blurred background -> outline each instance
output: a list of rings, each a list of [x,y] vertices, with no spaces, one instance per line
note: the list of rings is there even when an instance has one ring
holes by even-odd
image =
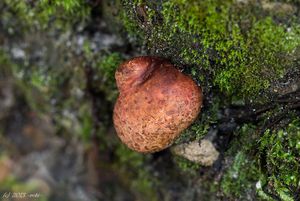
[[[296,0],[205,0],[201,1],[193,0],[43,0],[1,0],[0,5],[0,200],[79,201],[109,200],[124,201],[148,201],[163,200],[167,201],[244,200],[300,200],[300,50],[300,2]],[[167,58],[203,87],[205,99],[201,115],[177,140],[174,147],[157,153],[144,155],[130,150],[118,140],[112,122],[112,110],[118,94],[113,74],[122,61],[140,55],[155,55]],[[196,143],[195,148],[189,153],[178,151],[178,146],[186,147],[190,143]],[[198,147],[204,140],[207,147],[203,150]]]

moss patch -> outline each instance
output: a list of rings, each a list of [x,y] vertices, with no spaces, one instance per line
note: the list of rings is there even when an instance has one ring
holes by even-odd
[[[255,165],[253,161],[249,160],[247,155],[243,152],[238,152],[235,157],[232,166],[229,168],[227,172],[223,177],[222,181],[221,186],[226,196],[233,196],[239,198],[243,198],[247,193],[255,191],[254,182],[258,179],[259,173],[259,172]]]
[[[230,156],[234,156],[232,163],[222,178],[221,187],[224,193],[227,197],[244,198],[248,194],[254,196],[255,192],[261,200],[272,200],[280,199],[286,201],[297,200],[300,186],[299,162],[300,122],[299,118],[295,118],[285,129],[273,130],[268,130],[264,132],[261,138],[256,134],[258,134],[256,126],[246,124],[235,133],[239,135],[232,143],[232,147],[226,152]]]
[[[299,162],[300,154],[300,118],[295,118],[284,130],[280,129],[276,131],[267,130],[263,135],[259,142],[260,150],[261,161],[260,165],[266,172],[266,178],[268,182],[266,186],[268,192],[272,195],[279,197],[283,200],[295,200],[299,199],[300,179],[300,160]]]
[[[199,72],[194,78],[204,85],[207,80],[213,85],[217,87],[227,95],[236,95],[243,98],[258,97],[258,92],[264,91],[269,87],[273,80],[284,74],[285,70],[291,67],[292,57],[293,52],[298,45],[300,40],[299,31],[299,26],[292,24],[290,28],[281,24],[277,24],[272,18],[255,12],[252,14],[248,12],[248,9],[259,10],[261,14],[265,12],[256,5],[242,5],[231,1],[207,0],[201,2],[193,0],[177,0],[173,1],[165,1],[161,3],[134,2],[128,1],[124,4],[124,10],[126,10],[126,18],[123,18],[123,24],[131,34],[143,32],[143,41],[150,53],[159,55],[172,59],[175,63],[188,65],[190,72],[194,71]],[[132,24],[139,25],[134,32]],[[205,77],[201,76],[203,73]]]
[[[117,148],[116,153],[117,159],[115,165],[116,165],[116,169],[123,177],[123,179],[127,184],[135,195],[137,199],[140,199],[150,201],[154,201],[159,200],[156,189],[159,184],[158,180],[154,178],[147,164],[152,157],[149,155],[143,155],[128,149],[125,145],[119,144]],[[127,171],[130,170],[130,172]]]
[[[18,31],[14,26],[10,26],[8,31],[11,33],[20,31],[23,28],[27,29],[38,28],[49,28],[55,21],[56,25],[56,28],[62,28],[66,25],[83,19],[86,19],[90,12],[90,7],[85,1],[81,0],[68,0],[64,1],[58,0],[51,1],[47,0],[32,2],[21,1],[15,0],[5,0],[0,3],[5,10],[10,12],[4,12],[2,18],[3,22],[12,25],[15,23],[19,23],[18,20],[10,20],[16,17],[22,22],[22,26],[18,27]]]
[[[222,190],[227,197],[244,198],[248,195],[255,194],[255,183],[260,177],[261,172],[258,167],[255,159],[253,150],[255,150],[255,141],[256,139],[254,134],[256,129],[256,126],[249,124],[245,124],[239,129],[235,133],[236,137],[233,141],[230,148],[225,154],[233,158],[231,164],[224,174],[222,178],[221,185]]]

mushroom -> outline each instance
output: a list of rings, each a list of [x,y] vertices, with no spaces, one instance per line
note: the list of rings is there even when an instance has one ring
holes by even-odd
[[[189,77],[185,75],[175,68],[171,63],[164,59],[158,57],[146,56],[141,56],[126,61],[120,65],[115,74],[118,89],[120,93],[114,108],[113,119],[115,128],[118,135],[122,142],[126,144],[131,149],[143,153],[153,153],[164,149],[171,145],[184,129],[186,129],[196,118],[200,111],[202,103],[202,92],[200,87]]]

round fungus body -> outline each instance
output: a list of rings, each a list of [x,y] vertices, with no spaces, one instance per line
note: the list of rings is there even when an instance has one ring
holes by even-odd
[[[171,145],[184,129],[186,129],[196,118],[200,111],[202,103],[202,92],[200,87],[189,77],[185,75],[175,68],[171,63],[164,59],[157,57],[143,56],[128,60],[120,65],[116,72],[115,76],[118,88],[120,93],[115,105],[113,117],[115,128],[120,139],[124,143],[130,148],[136,151],[144,153],[150,153],[159,151]]]

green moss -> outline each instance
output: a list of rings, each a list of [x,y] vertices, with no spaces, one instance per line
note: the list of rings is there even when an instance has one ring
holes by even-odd
[[[245,124],[239,129],[235,133],[236,137],[231,144],[230,149],[226,153],[226,155],[231,157],[233,156],[231,165],[229,167],[222,178],[221,185],[222,190],[227,197],[242,198],[249,194],[255,194],[255,185],[256,181],[260,178],[261,173],[258,167],[255,159],[252,153],[254,149],[256,140],[254,133],[256,128],[256,126],[249,124]]]
[[[129,149],[124,145],[120,144],[117,148],[116,153],[117,157],[116,170],[126,178],[127,184],[125,185],[129,186],[133,193],[135,193],[137,198],[142,200],[153,201],[158,200],[157,194],[155,188],[157,188],[158,182],[153,176],[150,170],[147,166],[147,163],[151,157],[150,155],[144,155],[133,151]]]
[[[83,0],[65,0],[67,1],[55,0],[54,1],[46,0],[32,2],[13,0],[4,0],[0,5],[8,11],[1,14],[1,18],[6,25],[9,21],[10,25],[18,25],[18,30],[13,26],[7,27],[7,31],[11,34],[15,34],[17,32],[22,31],[22,29],[27,30],[34,29],[34,30],[42,28],[43,29],[49,28],[54,22],[56,27],[56,28],[63,29],[68,25],[70,25],[76,21],[86,20],[90,12],[90,8],[88,4]]]
[[[180,156],[175,155],[173,159],[174,163],[177,165],[179,169],[185,173],[189,174],[190,175],[194,175],[194,177],[197,173],[197,169],[198,171],[201,167],[202,166],[198,164],[188,160]]]
[[[115,72],[116,70],[124,59],[124,58],[121,53],[117,52],[101,51],[100,53],[98,52],[93,52],[90,44],[89,41],[85,41],[83,48],[84,55],[84,59],[83,64],[92,68],[94,72],[94,78],[93,76],[94,82],[95,82],[94,87],[106,93],[106,98],[110,101],[114,101],[116,97],[117,94],[115,78]]]
[[[120,18],[122,21],[122,23],[130,37],[134,37],[136,41],[137,40],[141,40],[139,39],[143,38],[143,35],[141,31],[136,31],[139,30],[139,27],[133,19],[129,17],[125,11],[123,9],[120,14]],[[134,13],[130,14],[133,15],[133,14]]]
[[[221,186],[223,191],[227,197],[242,198],[247,194],[256,192],[259,198],[263,200],[273,200],[275,198],[287,201],[292,200],[297,200],[300,183],[300,178],[299,169],[300,165],[299,161],[300,137],[300,118],[295,118],[286,128],[277,130],[267,130],[261,137],[257,135],[256,126],[246,124],[235,132],[236,138],[232,143],[230,148],[225,154],[229,156],[234,156],[233,162],[227,170],[225,174],[222,178]]]
[[[89,16],[90,9],[86,2],[82,0],[68,0],[64,1],[56,0],[52,1],[46,0],[30,3],[25,1],[9,0],[5,0],[4,3],[7,7],[13,11],[15,16],[22,19],[23,23],[27,23],[29,27],[30,26],[37,25],[38,22],[40,26],[44,26],[41,28],[47,28],[48,23],[52,23],[49,21],[59,20],[59,24],[64,25],[69,21],[69,22],[80,19],[86,19],[87,16]]]
[[[90,104],[85,104],[80,107],[78,112],[79,114],[79,122],[80,120],[81,124],[79,124],[79,132],[80,136],[84,142],[90,142],[90,140],[92,140],[93,126],[94,126],[93,121],[92,115],[91,106]]]
[[[268,184],[266,187],[271,194],[274,194],[279,197],[283,200],[291,200],[295,199],[299,191],[300,183],[300,163],[299,159],[300,155],[300,119],[296,118],[284,129],[276,131],[267,130],[262,137],[259,142],[261,161],[260,165],[264,168],[266,172]]]
[[[113,102],[116,100],[118,93],[114,75],[116,70],[123,60],[123,58],[121,54],[117,52],[112,52],[114,53],[104,54],[96,59],[95,65],[93,67],[95,70],[95,80],[97,84],[99,85],[94,87],[98,88],[106,94],[106,97],[105,97],[108,101]]]
[[[249,160],[247,154],[246,155],[243,151],[237,153],[234,159],[234,161],[230,168],[229,168],[224,176],[223,175],[221,186],[225,195],[230,196],[232,196],[240,198],[244,197],[247,192],[255,191],[254,183],[258,180],[259,172],[255,165],[253,161]]]
[[[235,95],[243,98],[258,97],[259,92],[266,90],[275,79],[283,75],[286,69],[291,67],[293,51],[297,48],[300,40],[299,31],[299,27],[294,24],[289,28],[281,24],[276,24],[274,20],[267,16],[253,14],[249,13],[247,8],[240,8],[240,5],[231,1],[207,0],[203,1],[187,0],[176,0],[174,1],[165,1],[161,4],[148,3],[145,12],[149,23],[142,25],[138,19],[140,5],[126,0],[125,8],[127,17],[124,23],[125,27],[133,28],[133,26],[128,27],[127,20],[128,19],[136,25],[134,33],[142,31],[145,35],[143,40],[151,53],[157,54],[171,59],[176,63],[196,66],[200,69],[194,77],[200,81],[205,85],[204,80],[200,77],[199,73],[205,74],[205,80],[208,80],[227,95]],[[257,10],[256,5],[246,5]]]
[[[114,52],[112,53],[101,58],[101,59],[97,65],[99,69],[103,72],[103,76],[106,78],[110,85],[111,84],[115,83],[115,72],[118,67],[122,61],[123,59],[120,53]]]
[[[0,48],[0,67],[1,65],[0,72],[0,80],[6,78],[10,76],[12,76],[14,68],[14,66],[9,59],[9,58],[5,52]]]
[[[86,2],[82,0],[63,0],[65,1],[57,0],[52,1],[46,0],[42,0],[38,6],[39,6],[45,10],[44,12],[48,13],[48,15],[58,14],[59,11],[63,11],[66,15],[72,15],[76,14],[78,16],[85,16],[87,15],[89,10],[88,9],[86,6]]]

